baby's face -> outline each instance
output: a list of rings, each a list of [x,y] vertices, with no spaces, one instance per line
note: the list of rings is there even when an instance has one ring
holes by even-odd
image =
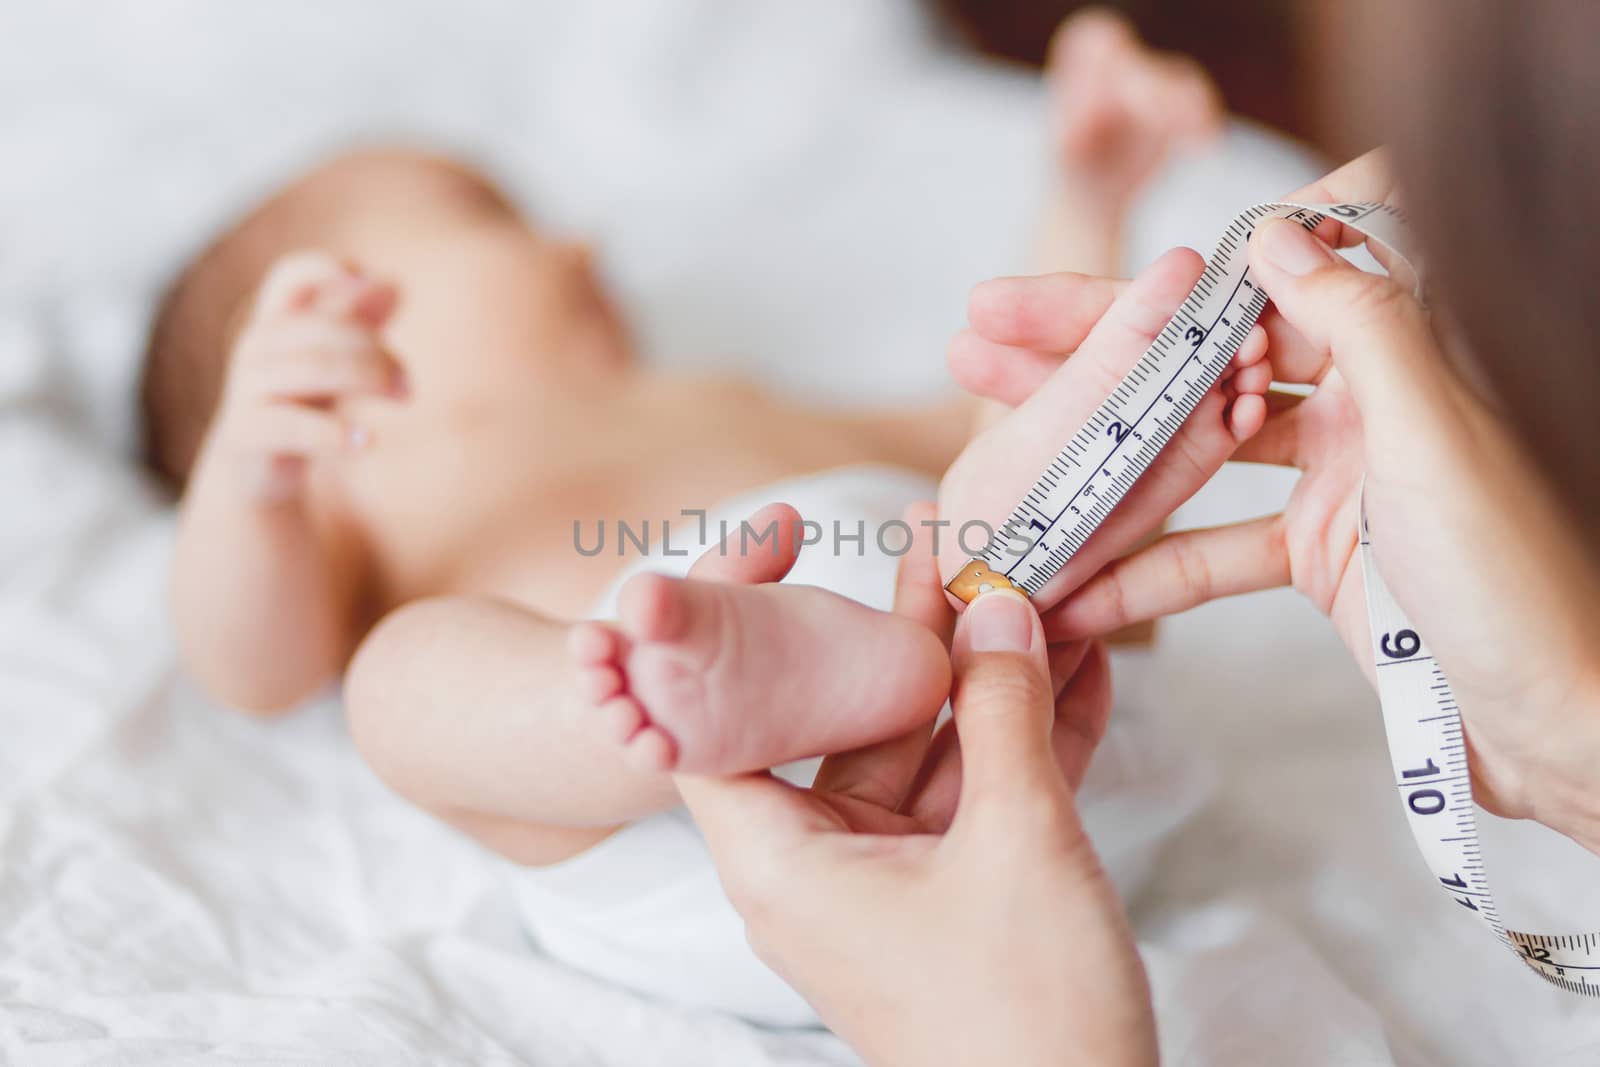
[[[556,377],[596,366],[620,368],[631,361],[632,353],[623,320],[596,270],[590,248],[581,242],[559,240],[520,226],[486,238],[481,253],[489,260],[473,272],[474,282],[491,287],[491,292],[480,294],[480,306],[498,308],[507,347],[522,354]]]

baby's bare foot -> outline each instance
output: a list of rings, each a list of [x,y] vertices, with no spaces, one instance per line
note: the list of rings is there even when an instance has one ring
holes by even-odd
[[[580,697],[593,704],[594,730],[620,747],[627,762],[639,770],[732,773],[769,767],[789,760],[852,748],[891,737],[932,718],[948,694],[949,660],[940,640],[922,626],[812,586],[738,586],[641,574],[621,590],[618,624],[586,623],[573,626],[568,647],[579,672]]]
[[[1052,42],[1047,73],[1051,90],[1053,135],[1063,179],[1071,184],[1100,189],[1109,200],[1125,199],[1149,178],[1172,150],[1203,142],[1221,132],[1224,115],[1220,94],[1201,66],[1187,56],[1156,51],[1146,47],[1126,20],[1105,10],[1091,9],[1064,21]]]
[[[1146,48],[1125,18],[1094,8],[1065,20],[1053,38],[1048,65],[1051,134],[1056,168],[1054,198],[1044,224],[1037,270],[1072,270],[1098,274],[1114,272],[1122,224],[1132,199],[1173,152],[1203,143],[1221,133],[1225,114],[1219,92],[1201,67],[1190,58]]]

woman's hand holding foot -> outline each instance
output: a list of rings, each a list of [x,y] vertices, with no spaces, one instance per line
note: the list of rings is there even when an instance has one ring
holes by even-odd
[[[634,576],[620,590],[617,623],[582,623],[571,628],[567,645],[584,699],[593,706],[592,727],[606,742],[618,745],[627,764],[643,772],[736,773],[864,745],[932,721],[948,694],[950,664],[943,643],[925,626],[816,587],[761,582],[704,580],[693,573],[683,580],[650,573]],[[793,538],[793,510],[779,505],[750,519],[751,528]],[[786,572],[796,541],[778,545],[766,538],[747,554],[755,556],[788,555],[777,577]],[[701,562],[722,558],[727,546],[709,551]]]
[[[932,740],[926,724],[896,739],[825,760],[814,787],[801,790],[763,773],[721,779],[679,775],[678,789],[704,831],[729,894],[744,917],[755,950],[810,1000],[823,1020],[873,1064],[1155,1064],[1155,1040],[1147,983],[1121,908],[1078,819],[1073,796],[1111,707],[1108,663],[1100,645],[1049,647],[1029,602],[1004,592],[978,597],[954,632],[954,724]],[[936,632],[950,633],[951,619],[926,538],[902,560],[896,611]],[[923,508],[907,517],[915,525],[933,512]]]

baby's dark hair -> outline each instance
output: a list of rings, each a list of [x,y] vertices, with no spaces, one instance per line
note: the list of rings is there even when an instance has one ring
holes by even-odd
[[[515,208],[491,181],[467,166],[421,151],[397,148],[365,150],[341,156],[302,176],[220,235],[184,268],[161,299],[147,340],[139,393],[144,460],[170,487],[183,491],[223,393],[232,340],[248,314],[256,288],[274,262],[293,251],[315,249],[338,255],[358,254],[375,218],[413,228],[429,224],[458,225],[466,221],[516,218]]]
[[[219,237],[188,264],[168,288],[159,303],[147,341],[139,390],[143,459],[170,488],[182,492],[222,393],[232,337],[246,312],[253,289],[273,256],[251,232],[254,219],[249,219]]]

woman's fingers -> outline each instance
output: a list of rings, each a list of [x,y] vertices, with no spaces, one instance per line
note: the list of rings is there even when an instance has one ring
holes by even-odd
[[[938,570],[934,552],[933,521],[936,517],[936,507],[933,501],[923,501],[908,506],[902,519],[912,530],[912,540],[897,569],[893,611],[898,614],[917,622],[936,634],[948,649],[955,626],[955,614],[938,579]]]
[[[694,579],[735,584],[758,584],[780,581],[792,567],[798,554],[801,517],[794,507],[784,503],[775,503],[763,507],[745,521],[754,534],[748,538],[735,531],[716,547],[708,548],[692,565],[688,573]]]
[[[1307,397],[1300,394],[1272,390],[1266,393],[1263,399],[1265,411],[1263,423],[1254,435],[1240,444],[1229,461],[1291,467],[1304,467],[1303,427],[1304,415],[1301,409]]]
[[[1442,392],[1442,374],[1427,316],[1411,295],[1390,279],[1360,270],[1336,254],[1326,243],[1291,220],[1271,220],[1257,229],[1250,241],[1250,267],[1272,297],[1279,314],[1317,350],[1327,351],[1347,382],[1368,424],[1402,424],[1414,418],[1419,405],[1431,404]]]
[[[1052,681],[1052,690],[1057,700],[1073,679],[1091,650],[1091,642],[1084,640],[1050,643],[1047,649],[1047,660]]]
[[[1395,182],[1386,149],[1380,148],[1370,151],[1317,180],[1287,195],[1284,200],[1300,203],[1351,203],[1376,202],[1397,203]],[[1320,238],[1337,248],[1347,248],[1365,243],[1366,236],[1330,217],[1319,225],[1316,232]]]
[[[1127,625],[1187,610],[1210,600],[1290,584],[1292,577],[1281,514],[1238,524],[1169,534],[1143,549],[1108,565],[1044,617],[1044,630],[1050,641],[1066,641],[1105,634]]]
[[[954,336],[947,351],[947,365],[955,382],[969,393],[1013,407],[1019,405],[1035,392],[1061,364],[1062,356],[999,343],[986,338],[972,329],[964,329]]]
[[[1055,705],[1043,630],[1031,603],[1019,594],[999,589],[979,596],[964,612],[958,624],[953,647],[955,682],[952,701],[961,750],[961,783],[956,819],[1009,820],[1021,809],[1037,813],[1040,804],[1070,806],[1065,781],[1055,763],[1050,743]]]
[[[1082,644],[1082,658],[1056,697],[1054,722],[1051,738],[1056,763],[1074,794],[1081,784],[1091,759],[1105,732],[1111,709],[1111,676],[1109,656],[1103,643],[1096,641]]]
[[[926,756],[937,709],[931,709],[928,722],[899,737],[849,752],[826,757],[812,785],[816,790],[857,799],[891,811],[898,810],[911,789]],[[927,523],[936,516],[933,502],[920,502],[908,508],[903,518],[913,531],[913,542],[898,566],[894,611],[929,628],[949,647],[956,618],[938,578],[937,566],[932,550],[933,528]]]
[[[811,794],[763,772],[726,778],[679,775],[673,779],[679,794],[702,833],[729,898],[748,921],[754,919],[764,902],[781,896],[784,888],[793,889],[797,859],[796,843],[815,834],[842,830],[847,827],[835,813],[814,801]]]
[[[1003,345],[1062,355],[1075,351],[1129,282],[1069,272],[1062,272],[1038,276],[997,278],[976,285],[969,298],[968,317],[972,329],[984,339]]]

